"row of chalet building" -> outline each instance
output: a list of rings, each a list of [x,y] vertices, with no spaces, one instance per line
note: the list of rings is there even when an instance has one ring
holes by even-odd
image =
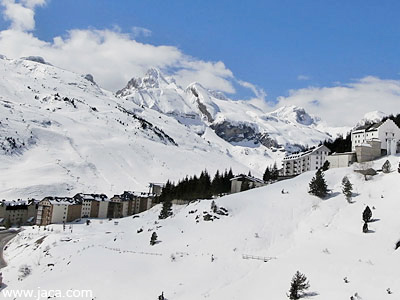
[[[85,218],[98,218],[102,219],[109,218],[118,218],[125,217],[142,212],[151,208],[154,198],[154,194],[146,193],[138,193],[126,191],[120,195],[115,195],[110,199],[104,194],[88,194],[80,193],[71,198],[65,197],[47,197],[39,202],[37,211],[36,224],[41,226],[71,222],[78,219]]]
[[[35,225],[45,226],[51,224],[60,224],[70,222],[83,218],[98,218],[102,219],[109,218],[118,218],[130,216],[150,209],[154,203],[154,198],[162,192],[158,185],[150,192],[139,192],[126,191],[119,195],[115,195],[111,198],[104,194],[91,194],[79,193],[72,197],[46,197],[41,200],[18,200],[8,201],[4,200],[0,202],[0,226],[5,227],[9,227],[13,225]]]

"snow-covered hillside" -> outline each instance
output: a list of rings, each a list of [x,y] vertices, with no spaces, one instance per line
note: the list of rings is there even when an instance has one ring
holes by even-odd
[[[11,60],[1,56],[0,64],[0,198],[19,198],[34,197],[39,198],[50,195],[72,195],[78,192],[119,193],[125,190],[146,190],[149,182],[164,182],[168,179],[177,180],[189,174],[199,173],[206,167],[210,173],[232,167],[235,173],[252,171],[254,175],[261,176],[266,166],[283,157],[285,149],[298,149],[297,145],[312,145],[330,136],[316,128],[317,119],[308,115],[302,108],[286,107],[269,114],[250,101],[231,101],[219,92],[205,90],[200,84],[192,84],[186,89],[177,86],[172,78],[164,77],[157,69],[151,69],[144,78],[132,79],[126,87],[115,95],[99,87],[91,75],[82,76],[53,66],[40,58],[31,57],[23,60]]]
[[[135,218],[130,217],[116,221],[94,220],[89,226],[74,223],[71,234],[68,227],[64,233],[61,225],[49,225],[47,229],[27,228],[9,246],[5,254],[10,265],[2,271],[8,290],[22,288],[36,290],[39,285],[41,289],[91,289],[95,299],[130,299],[153,300],[163,291],[168,300],[207,299],[285,299],[293,275],[298,269],[307,276],[310,282],[309,299],[322,300],[349,299],[357,293],[356,299],[371,300],[398,299],[400,294],[400,249],[395,251],[395,243],[400,240],[400,226],[398,192],[394,187],[398,184],[400,176],[396,171],[389,174],[380,173],[367,182],[361,175],[353,172],[353,168],[329,169],[325,175],[332,194],[323,200],[308,194],[308,184],[314,173],[308,172],[290,180],[284,181],[261,188],[216,199],[217,206],[228,209],[229,216],[216,215],[211,212],[209,200],[199,201],[186,206],[175,207],[173,217],[158,221],[159,205]],[[354,185],[354,203],[349,204],[341,193],[341,180],[346,174]],[[362,233],[362,213],[367,204],[371,207],[374,221],[369,224],[370,233]],[[30,275],[19,281],[19,267],[26,264],[32,270]],[[266,262],[255,259],[244,259],[242,255],[247,255],[274,258]],[[153,246],[148,245],[153,232],[157,232],[159,243]],[[372,166],[378,169],[383,165],[386,158],[374,162]],[[219,217],[206,222],[203,217],[206,213]],[[390,157],[393,166],[397,166],[399,157]],[[393,294],[385,292],[389,287]]]

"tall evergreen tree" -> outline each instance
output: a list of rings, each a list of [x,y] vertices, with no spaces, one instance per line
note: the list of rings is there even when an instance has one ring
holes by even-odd
[[[222,188],[221,187],[221,177],[218,170],[217,170],[215,175],[212,181],[211,186],[211,190],[213,195],[217,195],[221,193]]]
[[[166,199],[163,203],[162,206],[161,213],[160,211],[159,219],[165,219],[172,215],[172,203],[170,199]]]
[[[328,191],[327,186],[322,169],[318,169],[315,175],[309,184],[309,193],[318,197],[323,198],[327,195]]]
[[[349,203],[351,202],[353,186],[349,180],[347,176],[344,176],[342,180],[342,191],[346,198],[346,199]]]
[[[369,207],[368,205],[363,212],[362,217],[364,222],[367,223],[371,220],[372,216],[372,212],[370,208]]]
[[[278,170],[276,162],[275,161],[271,170],[271,179],[273,180],[277,180],[279,175],[279,170]]]
[[[309,283],[305,275],[297,271],[293,277],[291,283],[289,294],[287,295],[289,299],[294,300],[300,299],[300,298],[304,296],[304,292],[310,287]]]
[[[263,175],[263,179],[266,183],[267,182],[271,179],[271,173],[269,168],[268,165]]]

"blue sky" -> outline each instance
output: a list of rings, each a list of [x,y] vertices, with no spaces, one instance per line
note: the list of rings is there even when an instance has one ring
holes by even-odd
[[[159,45],[170,45],[177,46],[185,53],[201,59],[216,61],[221,60],[237,77],[263,87],[271,98],[286,94],[288,90],[311,85],[323,86],[371,75],[387,78],[399,78],[400,68],[400,60],[398,54],[400,47],[400,1],[281,1],[162,1],[52,0],[45,7],[37,9],[36,18],[37,25],[35,35],[47,40],[57,35],[63,35],[67,29],[92,27],[102,29],[118,26],[124,31],[128,32],[135,26],[147,28],[152,31],[151,37],[140,37],[143,42]]]
[[[183,53],[204,61],[222,61],[235,78],[249,82],[266,91],[268,101],[274,101],[279,96],[288,96],[288,91],[311,87],[331,87],[356,81],[367,76],[373,76],[383,79],[400,79],[400,60],[398,55],[400,47],[400,1],[394,0],[373,1],[369,0],[351,0],[323,1],[319,0],[241,1],[232,0],[174,1],[160,1],[50,0],[44,6],[35,8],[36,28],[31,32],[41,40],[50,41],[56,36],[66,36],[68,29],[112,29],[118,27],[122,33],[132,33],[132,27],[142,27],[151,31],[151,35],[139,35],[134,38],[141,43],[155,45],[168,45],[176,47]],[[235,83],[236,98],[248,97],[251,92]],[[2,19],[0,25],[2,30],[8,28],[11,23]]]

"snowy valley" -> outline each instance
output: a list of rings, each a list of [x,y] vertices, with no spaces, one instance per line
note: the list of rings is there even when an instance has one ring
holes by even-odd
[[[386,174],[381,172],[365,181],[363,175],[353,172],[360,167],[357,163],[351,167],[328,170],[325,175],[330,193],[324,200],[308,194],[309,182],[315,173],[307,172],[295,178],[248,191],[215,199],[216,207],[227,209],[228,215],[215,214],[211,209],[211,200],[204,200],[181,206],[174,206],[173,215],[165,220],[158,220],[161,204],[139,215],[116,220],[93,220],[90,225],[79,223],[67,225],[64,232],[62,225],[50,225],[46,228],[28,227],[14,239],[4,253],[9,265],[2,270],[7,289],[65,289],[89,289],[93,291],[93,299],[154,299],[163,292],[167,300],[194,299],[285,299],[293,275],[298,269],[306,275],[310,283],[308,298],[317,300],[358,299],[369,300],[398,299],[400,292],[400,271],[396,267],[400,262],[400,253],[395,248],[400,238],[399,204],[396,186],[400,175],[396,171]],[[347,175],[354,187],[352,203],[348,203],[341,191],[341,180]],[[373,218],[367,234],[362,232],[362,213],[367,205],[372,209]],[[368,164],[379,170],[387,157]],[[157,232],[158,242],[152,247],[149,242],[153,232]],[[390,156],[391,166],[397,166],[399,157]],[[30,271],[26,277],[20,270],[21,266],[29,267]],[[211,219],[204,217],[211,214]]]

